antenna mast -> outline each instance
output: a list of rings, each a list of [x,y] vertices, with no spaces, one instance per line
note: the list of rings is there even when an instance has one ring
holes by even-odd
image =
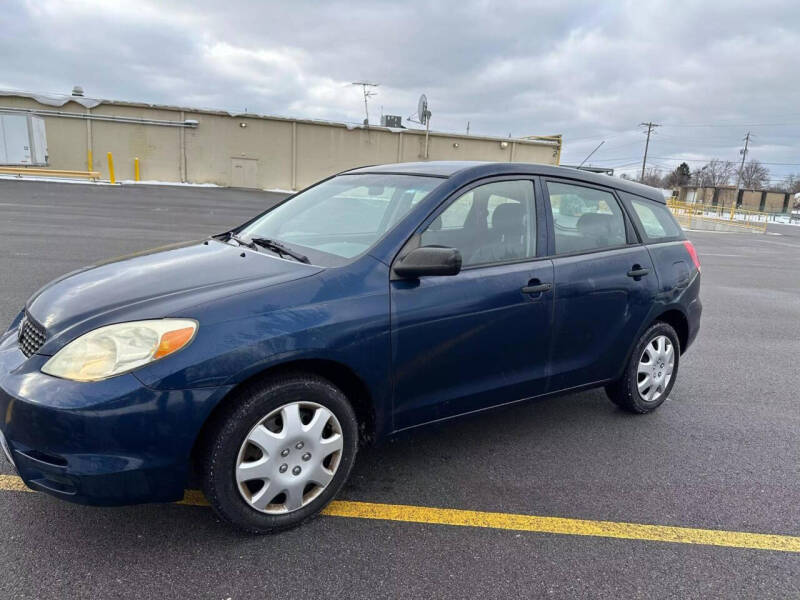
[[[587,160],[605,143],[605,140],[603,140],[594,148],[578,166],[577,168],[580,169]]]
[[[365,113],[364,125],[368,128],[369,126],[368,99],[373,96],[377,95],[377,92],[369,89],[370,88],[378,87],[380,84],[363,81],[358,82],[353,82],[352,85],[361,86],[363,94],[364,101]]]

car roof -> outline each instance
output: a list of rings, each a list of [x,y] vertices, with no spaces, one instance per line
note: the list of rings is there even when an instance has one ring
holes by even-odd
[[[477,177],[516,173],[567,178],[583,182],[610,187],[665,203],[665,199],[661,190],[648,186],[603,174],[594,173],[573,168],[531,163],[511,163],[480,161],[427,161],[366,166],[346,171],[345,174],[355,174],[368,173],[416,175],[449,178],[458,174],[471,175]]]
[[[483,161],[429,161],[425,162],[418,162],[398,163],[367,166],[354,169],[347,171],[347,173],[386,173],[409,174],[443,177],[449,177],[461,171],[474,167],[491,164],[499,164]]]

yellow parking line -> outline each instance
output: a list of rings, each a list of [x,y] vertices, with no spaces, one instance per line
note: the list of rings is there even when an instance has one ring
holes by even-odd
[[[333,501],[322,513],[328,516],[497,529],[553,534],[706,545],[800,553],[800,536],[780,535],[617,522],[465,510],[351,501]],[[0,475],[0,491],[32,491],[16,476]],[[181,504],[195,506],[208,506],[208,502],[198,490],[187,490]]]
[[[791,536],[629,523],[489,512],[345,501],[334,501],[323,511],[326,515],[398,521],[500,529],[555,534],[599,537],[732,547],[793,552],[800,552],[800,537]]]

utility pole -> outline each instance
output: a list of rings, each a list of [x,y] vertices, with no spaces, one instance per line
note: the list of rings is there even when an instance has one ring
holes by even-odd
[[[743,150],[739,150],[742,157],[740,168],[737,175],[736,194],[731,207],[730,219],[734,220],[735,209],[737,208],[740,194],[740,187],[743,170],[748,150],[749,140],[751,135],[749,131],[748,131],[744,139],[745,144]]]
[[[751,135],[749,131],[748,131],[744,139],[744,149],[739,151],[741,155],[742,153],[742,158],[740,168],[738,172],[737,179],[737,202],[738,200],[738,194],[742,176],[747,153],[748,151],[749,140]]]
[[[373,96],[378,93],[367,89],[370,87],[378,87],[379,84],[362,81],[360,82],[353,82],[352,85],[362,86],[363,95],[364,99],[365,111],[365,117],[364,124],[368,129],[369,125],[368,104],[368,98]]]
[[[644,180],[646,165],[647,155],[649,147],[649,142],[651,133],[654,129],[661,125],[651,122],[641,123],[640,122],[640,126],[647,126],[647,136],[646,145],[644,153],[643,161],[641,174],[640,181]]]

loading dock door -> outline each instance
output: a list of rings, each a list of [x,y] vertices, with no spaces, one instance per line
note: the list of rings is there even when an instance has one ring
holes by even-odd
[[[32,154],[30,144],[27,115],[22,115],[1,114],[0,119],[0,164],[7,165],[32,165]]]
[[[38,166],[46,166],[48,161],[45,125],[43,118],[28,114],[12,113],[0,113],[0,165],[15,166],[21,165]]]
[[[241,158],[231,158],[231,185],[234,187],[256,188],[258,179],[258,163],[257,159]]]

